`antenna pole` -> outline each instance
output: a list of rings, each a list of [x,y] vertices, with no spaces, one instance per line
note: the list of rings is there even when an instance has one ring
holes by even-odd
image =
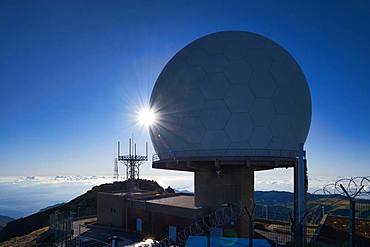
[[[131,157],[131,138],[129,138],[129,154]]]
[[[148,142],[146,142],[146,157],[148,157]]]
[[[119,158],[120,155],[120,141],[118,141],[118,149],[117,152]]]
[[[119,179],[118,164],[118,158],[115,158],[114,161],[114,170],[113,181],[118,181]]]

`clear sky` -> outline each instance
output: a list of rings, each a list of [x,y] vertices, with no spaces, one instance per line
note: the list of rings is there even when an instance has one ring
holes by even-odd
[[[0,176],[33,175],[112,175],[117,140],[123,140],[123,149],[127,149],[126,140],[134,133],[140,150],[144,151],[144,141],[149,139],[147,132],[135,125],[132,115],[139,105],[147,102],[156,78],[167,61],[181,48],[196,38],[212,32],[224,30],[242,30],[255,32],[271,38],[287,49],[296,59],[304,71],[311,89],[313,104],[313,116],[311,130],[306,144],[310,176],[325,175],[349,176],[354,175],[370,175],[370,7],[367,1],[309,1],[305,3],[294,1],[121,1],[48,1],[29,1],[1,0],[0,8]],[[153,171],[147,163],[142,172],[149,174],[163,174],[163,171]]]

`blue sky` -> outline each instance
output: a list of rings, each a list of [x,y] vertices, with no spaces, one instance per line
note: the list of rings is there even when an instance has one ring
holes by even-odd
[[[313,104],[313,116],[311,130],[306,144],[310,175],[335,175],[339,176],[370,175],[370,45],[370,7],[367,2],[331,1],[311,1],[297,3],[292,1],[119,1],[12,1],[2,0],[0,7],[0,176],[23,175],[70,175],[74,174],[93,175],[111,175],[117,140],[121,139],[125,150],[127,138],[133,133],[140,149],[149,138],[145,130],[135,125],[133,116],[138,106],[147,102],[156,78],[167,61],[181,48],[196,38],[212,32],[224,30],[243,30],[255,32],[271,38],[287,49],[296,59],[304,71],[311,89]],[[152,170],[148,163],[143,170],[144,174],[164,174],[165,172]]]

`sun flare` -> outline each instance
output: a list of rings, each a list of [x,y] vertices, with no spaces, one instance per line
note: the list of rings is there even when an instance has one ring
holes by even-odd
[[[137,118],[139,124],[143,126],[148,127],[152,125],[156,122],[156,115],[152,108],[146,107],[140,110],[139,110]]]

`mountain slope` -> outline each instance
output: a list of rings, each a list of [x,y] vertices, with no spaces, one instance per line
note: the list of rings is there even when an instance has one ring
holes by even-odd
[[[23,218],[17,219],[10,222],[0,231],[0,242],[2,242],[18,236],[22,236],[31,232],[49,225],[49,215],[53,213],[57,210],[62,211],[79,212],[79,216],[93,215],[96,214],[96,208],[97,194],[98,192],[113,191],[123,191],[128,189],[131,184],[129,180],[119,182],[115,182],[111,184],[105,184],[94,187],[90,190],[67,203],[38,212]],[[141,179],[136,182],[137,189],[164,192],[164,190],[157,182],[150,180],[145,180]]]
[[[1,243],[0,242],[0,247],[28,247],[32,246],[43,247],[48,247],[52,245],[53,244],[48,241],[50,239],[50,235],[48,231],[49,227],[46,227],[42,228],[20,237],[16,237]]]
[[[15,219],[12,218],[7,216],[0,215],[0,231],[5,227],[7,223]]]

